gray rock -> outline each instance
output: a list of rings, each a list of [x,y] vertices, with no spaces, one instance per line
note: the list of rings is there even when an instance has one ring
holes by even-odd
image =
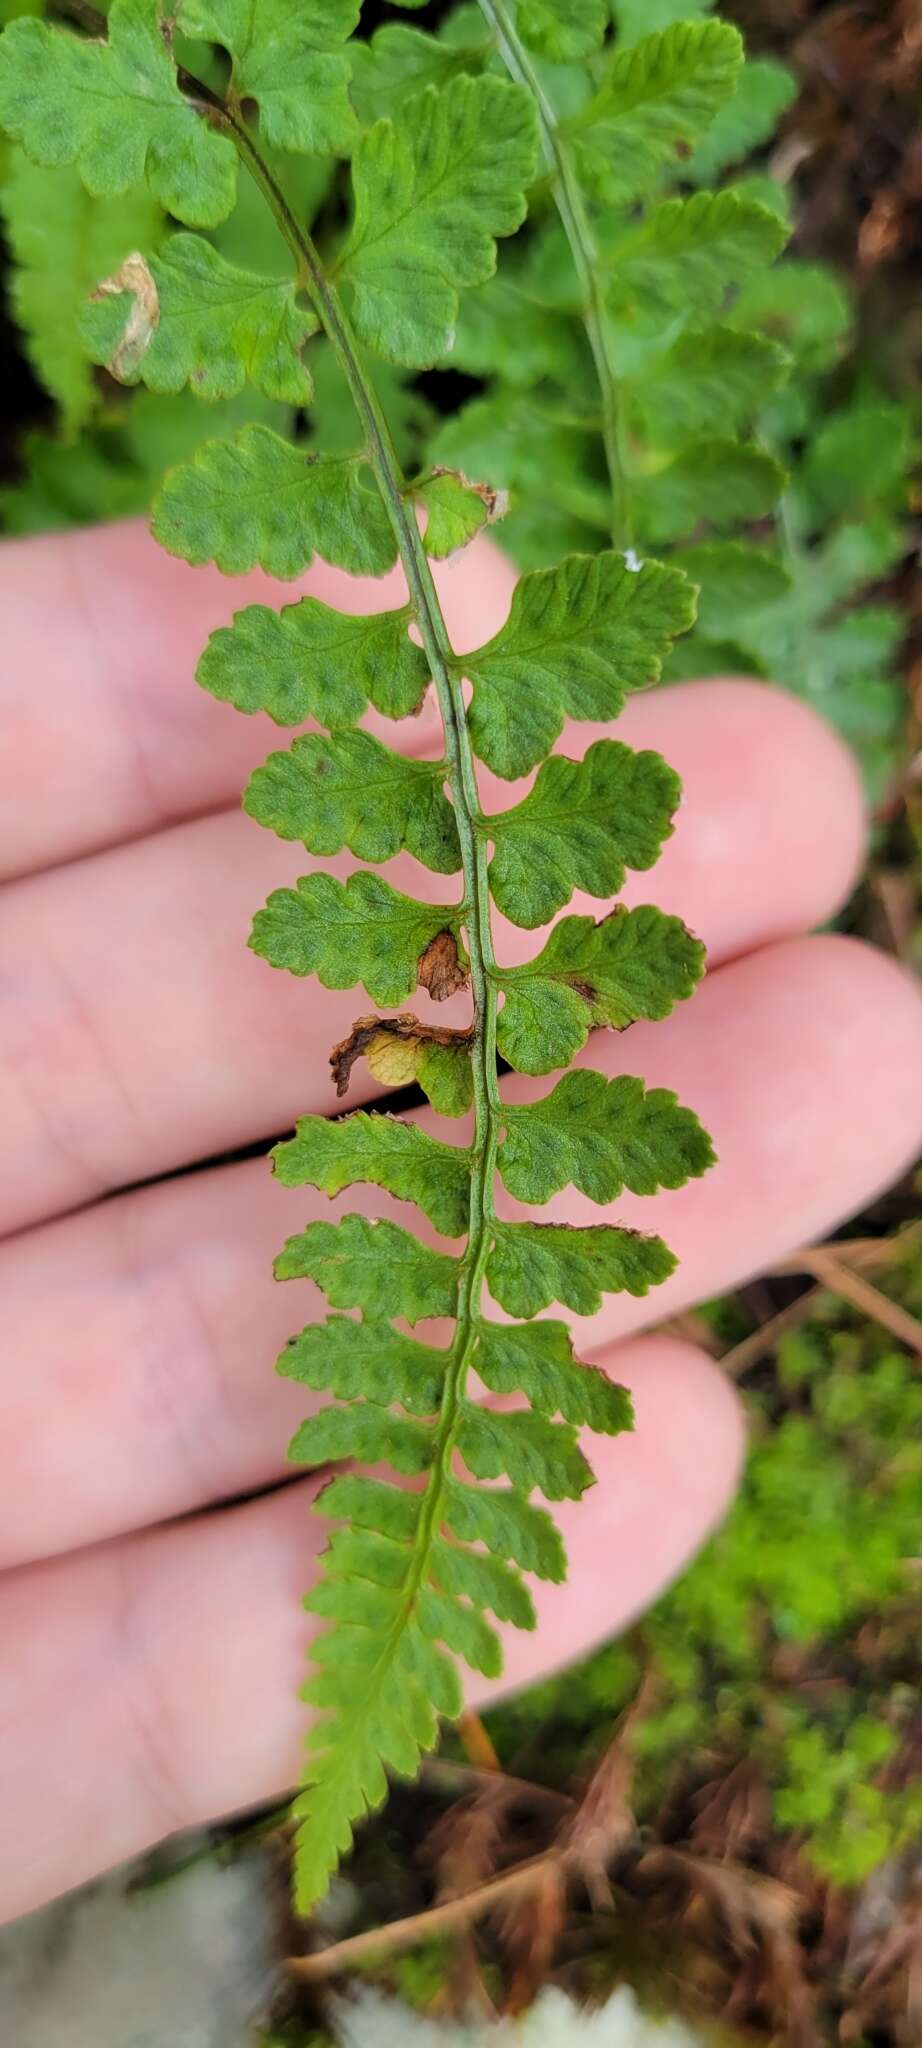
[[[130,1890],[128,1873],[121,1871],[0,1931],[0,2041],[14,2048],[253,2048],[253,2017],[265,2012],[277,1981],[277,1939],[272,1919],[269,1860],[264,1849],[250,1849],[229,1864],[210,1856],[147,1889]]]

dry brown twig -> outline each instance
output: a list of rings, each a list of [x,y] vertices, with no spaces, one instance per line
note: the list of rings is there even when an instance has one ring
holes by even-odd
[[[798,1254],[801,1269],[810,1271],[821,1285],[838,1295],[885,1328],[918,1357],[922,1358],[922,1323],[899,1305],[893,1302],[858,1272],[849,1269],[838,1255],[838,1247],[813,1247]]]
[[[917,1356],[922,1357],[922,1323],[862,1276],[863,1268],[888,1264],[918,1231],[916,1225],[892,1238],[862,1238],[822,1245],[802,1247],[774,1264],[770,1271],[776,1275],[810,1273],[818,1284],[782,1309],[720,1358],[722,1371],[738,1379],[771,1350],[778,1339],[808,1316],[822,1291],[834,1293],[885,1328]]]
[[[745,1964],[726,2013],[730,2018],[734,2004],[744,2006],[759,1975],[768,1977],[772,1987],[774,2008],[784,2013],[790,2043],[797,2048],[820,2048],[813,1999],[805,1977],[797,1927],[803,1905],[796,1892],[778,1879],[750,1869],[727,1858],[713,1858],[668,1846],[658,1846],[645,1853],[636,1868],[637,1881],[675,1877],[691,1892],[708,1897],[724,1921],[735,1950]]]
[[[779,1339],[801,1323],[809,1314],[822,1290],[819,1286],[815,1286],[769,1319],[749,1335],[734,1346],[718,1360],[722,1370],[728,1377],[739,1378],[771,1350]]]
[[[470,1764],[481,1770],[497,1772],[501,1769],[499,1758],[488,1732],[481,1718],[473,1709],[467,1708],[462,1712],[456,1724],[456,1729]]]
[[[422,1782],[455,1798],[465,1792],[478,1790],[494,1782],[496,1767],[487,1767],[435,1757],[422,1759],[419,1776]],[[558,1818],[572,1810],[575,1802],[571,1795],[501,1770],[501,1776],[511,1801],[530,1805]]]

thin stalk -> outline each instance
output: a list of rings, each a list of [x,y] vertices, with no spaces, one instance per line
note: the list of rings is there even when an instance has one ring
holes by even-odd
[[[550,175],[554,198],[569,245],[583,298],[582,317],[594,360],[602,404],[602,433],[612,497],[612,540],[617,547],[628,548],[632,539],[632,522],[618,379],[613,354],[610,322],[602,287],[598,248],[570,153],[560,134],[556,115],[533,63],[502,0],[479,0],[482,12],[496,37],[498,50],[512,77],[528,89],[536,105],[543,152]]]
[[[494,1214],[493,1193],[501,1109],[496,1070],[496,964],[492,943],[486,849],[478,829],[482,819],[474,760],[469,738],[458,660],[453,651],[422,540],[406,496],[406,484],[380,404],[362,366],[355,338],[338,293],[326,274],[311,236],[300,226],[234,106],[227,105],[221,118],[242,160],[261,189],[297,261],[300,284],[308,294],[347,381],[366,439],[366,451],[390,520],[415,615],[436,688],[445,735],[448,780],[452,793],[461,848],[465,902],[470,905],[467,932],[474,1014],[472,1065],[475,1123],[467,1247],[459,1288],[455,1334],[449,1354],[430,1479],[425,1492],[402,1614],[409,1612],[425,1574],[429,1545],[444,1515],[444,1490],[451,1472],[464,1386],[474,1345]]]

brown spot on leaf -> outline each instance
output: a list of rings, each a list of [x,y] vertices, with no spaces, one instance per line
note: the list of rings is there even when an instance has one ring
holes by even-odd
[[[357,1019],[348,1037],[334,1048],[330,1061],[338,1097],[347,1093],[354,1063],[364,1055],[375,1079],[390,1087],[404,1086],[416,1079],[420,1049],[427,1046],[443,1047],[468,1054],[473,1042],[473,1032],[425,1025],[411,1013],[402,1013],[392,1019],[371,1015]]]
[[[462,961],[454,933],[446,928],[435,935],[418,958],[418,983],[428,991],[435,1002],[443,1001],[467,985],[468,978],[467,963]]]
[[[508,490],[473,480],[462,471],[443,465],[434,465],[430,473],[431,477],[451,476],[465,489],[475,494],[480,500],[484,508],[485,523],[489,525],[503,518],[508,510],[509,496]]]
[[[124,381],[130,379],[139,367],[159,323],[159,298],[154,277],[143,256],[137,251],[128,256],[113,275],[101,281],[92,294],[93,299],[129,293],[133,295],[134,302],[121,336],[107,366],[113,376]]]

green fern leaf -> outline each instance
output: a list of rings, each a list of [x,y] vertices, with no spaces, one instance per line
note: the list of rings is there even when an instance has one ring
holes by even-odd
[[[533,290],[521,265],[514,272],[506,263],[491,280],[462,296],[455,332],[444,364],[480,378],[500,378],[507,384],[528,390],[544,378],[552,378],[564,387],[577,388],[588,369],[588,352],[570,318],[542,300],[539,290]],[[488,451],[489,463],[475,465],[474,473],[489,475],[494,481],[506,481],[494,474],[495,448]],[[447,418],[441,431],[450,434],[454,423]],[[515,439],[515,451],[521,453],[521,444]]]
[[[618,47],[610,57],[596,93],[573,119],[562,124],[562,133],[573,140],[579,173],[594,197],[608,205],[619,206],[656,186],[665,165],[671,164],[706,132],[715,115],[736,92],[743,62],[743,45],[737,29],[721,21],[685,21],[648,36],[628,50]]]
[[[290,1340],[277,1361],[277,1372],[317,1391],[328,1390],[340,1401],[351,1401],[363,1395],[380,1406],[396,1402],[416,1416],[428,1416],[437,1410],[442,1393],[448,1354],[416,1342],[379,1321],[356,1322],[339,1315],[309,1326]]]
[[[298,1429],[289,1446],[288,1456],[294,1462],[308,1466],[315,1466],[346,1459],[372,1464],[388,1463],[398,1472],[410,1475],[422,1473],[431,1462],[435,1441],[432,1428],[401,1417],[367,1399],[343,1407],[326,1406]]]
[[[305,1610],[350,1628],[379,1629],[392,1627],[396,1621],[399,1604],[400,1582],[383,1582],[379,1572],[367,1569],[360,1575],[345,1577],[328,1566],[327,1571],[303,1601]],[[311,1464],[309,1425],[303,1425],[305,1456],[301,1454],[297,1438],[289,1453],[295,1462]],[[370,1544],[367,1538],[358,1546],[361,1562],[368,1566]],[[353,1413],[357,1411],[324,1411],[331,1413]],[[376,1549],[373,1554],[377,1564],[379,1554]]]
[[[346,1527],[335,1530],[324,1556],[327,1581],[337,1580],[364,1579],[376,1586],[390,1588],[399,1587],[406,1578],[409,1561],[407,1544],[380,1530]]]
[[[830,414],[814,437],[805,459],[802,484],[811,519],[817,523],[830,516],[847,517],[872,510],[888,500],[904,508],[907,473],[911,460],[913,418],[907,405],[871,399],[855,404],[844,412]]]
[[[257,103],[261,133],[269,144],[296,151],[347,154],[355,139],[355,119],[348,96],[350,64],[341,46],[358,23],[358,0],[180,0],[178,23],[189,36],[222,45],[233,59],[232,86],[236,98]]]
[[[337,1477],[324,1487],[315,1504],[317,1511],[327,1519],[339,1519],[354,1525],[357,1529],[380,1533],[398,1542],[409,1542],[415,1534],[418,1526],[423,1496],[397,1488],[393,1484],[363,1475],[348,1473]]]
[[[885,515],[870,518],[862,524],[848,522],[831,532],[824,545],[818,551],[825,604],[833,604],[854,596],[868,583],[887,577],[897,566],[905,549],[905,534]]]
[[[502,1654],[500,1644],[492,1628],[475,1609],[445,1592],[425,1586],[418,1596],[416,1611],[419,1624],[425,1634],[442,1642],[473,1669],[490,1678],[498,1678],[502,1669]]]
[[[114,0],[108,15],[108,41],[87,40],[28,16],[10,23],[0,41],[0,122],[40,165],[76,165],[89,192],[97,196],[123,194],[145,181],[163,208],[190,226],[214,226],[233,208],[237,179],[236,155],[232,142],[205,121],[180,91],[162,30],[159,0]]]
[[[145,187],[114,197],[92,199],[73,167],[43,168],[33,164],[19,149],[11,149],[6,174],[0,189],[0,209],[14,263],[8,283],[13,314],[25,338],[28,356],[45,389],[56,399],[63,434],[72,435],[91,417],[97,402],[96,383],[79,338],[78,323],[84,299],[95,282],[137,246],[156,250],[167,228],[163,213]]]
[[[715,0],[610,0],[611,11],[618,33],[619,48],[629,48],[652,31],[665,30],[675,23],[710,12]]]
[[[792,580],[784,565],[767,550],[734,539],[704,543],[683,550],[675,559],[692,581],[700,586],[698,623],[702,630],[719,637],[731,636],[750,614],[784,596]]]
[[[715,194],[700,192],[687,199],[670,198],[655,207],[639,225],[624,230],[607,245],[608,299],[613,313],[622,319],[660,321],[669,314],[717,315],[731,287],[736,287],[751,273],[768,267],[780,252],[789,234],[785,223],[764,206],[728,191]]]
[[[518,1573],[501,1560],[484,1552],[475,1551],[437,1538],[433,1548],[433,1576],[447,1592],[468,1598],[476,1607],[489,1609],[500,1619],[528,1631],[537,1626],[533,1598]]]
[[[383,1760],[397,1770],[416,1771],[421,1748],[433,1746],[437,1733],[437,1713],[455,1717],[461,1709],[461,1690],[455,1666],[412,1623],[386,1640],[383,1656],[381,1630],[348,1624],[323,1632],[312,1645],[312,1659],[320,1668],[302,1689],[302,1697],[319,1707],[349,1714],[368,1694],[355,1692],[356,1677],[387,1690],[389,1669],[396,1662],[408,1688],[401,1725],[395,1725],[390,1738],[383,1736]],[[369,1789],[368,1804],[379,1804],[386,1788],[381,1751],[375,1749],[375,1729],[364,1729],[358,1744],[366,1742],[370,1781],[379,1788],[373,1795]],[[332,1719],[308,1730],[308,1747],[318,1751],[332,1749],[335,1730]],[[310,1824],[299,1830],[298,1864],[304,1856],[325,1856],[327,1843],[311,1843]],[[356,1804],[337,1815],[345,1843],[351,1837],[347,1822],[364,1812],[364,1796],[359,1791]],[[316,1811],[315,1800],[300,1800],[293,1810],[312,1823]],[[316,1775],[308,1768],[307,1779],[319,1785],[325,1775],[318,1755]],[[344,1747],[356,1737],[348,1725],[341,1730]],[[395,1745],[388,1754],[388,1739]]]
[[[319,1706],[338,1709],[339,1728],[332,1718],[308,1730],[308,1747],[318,1754],[309,1760],[306,1778],[318,1787],[317,1795],[297,1801],[294,1810],[311,1824],[298,1834],[298,1884],[303,1884],[304,1858],[310,1853],[323,1855],[327,1843],[312,1839],[322,1786],[336,1805],[336,1782],[328,1784],[333,1753],[341,1748],[343,1763],[349,1763],[349,1750],[365,1750],[366,1790],[357,1789],[356,1802],[337,1815],[344,1842],[352,1838],[347,1821],[380,1802],[387,1788],[381,1763],[408,1775],[416,1771],[421,1750],[435,1745],[438,1713],[454,1718],[461,1710],[461,1690],[455,1666],[419,1629],[414,1620],[382,1641],[381,1630],[344,1627],[325,1632],[311,1648],[321,1671],[303,1688],[303,1696]],[[393,1714],[393,1727],[381,1726],[380,1736],[368,1714],[369,1692],[356,1693],[355,1678],[359,1670],[367,1674],[371,1699],[377,1707],[375,1688],[379,1686],[382,1710]],[[391,1674],[396,1673],[397,1683],[391,1690]]]
[[[575,427],[571,412],[560,426],[551,410],[524,391],[500,387],[494,395],[476,398],[439,426],[430,450],[438,462],[460,468],[466,474],[489,479],[490,485],[542,492],[541,514],[550,518],[554,509],[545,494],[557,481],[571,489],[583,465],[583,456],[591,441],[591,428]],[[525,302],[520,300],[520,318]]]
[[[593,557],[572,556],[553,570],[534,572],[517,583],[507,624],[488,644],[458,663],[475,687],[469,725],[477,756],[507,780],[523,775],[547,754],[563,727],[565,718],[605,721],[618,716],[628,692],[656,680],[671,638],[692,623],[694,596],[679,574],[652,562],[632,570],[624,556],[608,551]]]
[[[360,338],[389,359],[415,367],[432,366],[449,346],[461,288],[481,283],[495,268],[495,236],[512,233],[525,217],[525,191],[535,175],[538,129],[530,97],[518,87],[490,77],[459,76],[440,93],[431,88],[407,101],[398,121],[382,120],[361,138],[353,158],[354,222],[339,265],[353,288],[353,316]]]
[[[358,1215],[347,1215],[339,1223],[317,1222],[288,1240],[273,1269],[278,1280],[312,1278],[334,1308],[358,1308],[370,1318],[402,1317],[411,1324],[426,1318],[452,1315],[456,1312],[460,1261],[423,1244],[388,1220],[374,1220]]]
[[[274,753],[251,777],[243,799],[247,813],[285,839],[301,841],[313,854],[333,855],[346,846],[361,860],[380,864],[404,847],[430,869],[443,874],[456,873],[462,862],[454,811],[444,792],[445,763],[415,760],[396,754],[366,732],[354,730],[327,735],[311,734],[296,740],[289,751]]]
[[[627,1389],[610,1380],[603,1370],[576,1360],[568,1327],[557,1320],[542,1320],[531,1323],[504,1325],[481,1321],[475,1358],[477,1374],[489,1391],[502,1395],[524,1392],[537,1413],[550,1417],[560,1414],[566,1421],[610,1436],[633,1428],[633,1405]]]
[[[626,404],[633,423],[657,446],[673,449],[683,440],[701,434],[725,435],[755,416],[787,373],[790,361],[782,348],[767,337],[719,325],[683,334],[673,346],[651,366],[636,386],[625,383]]]
[[[623,884],[626,868],[643,872],[654,865],[671,830],[671,819],[682,795],[679,778],[654,751],[636,752],[618,742],[602,740],[593,743],[580,763],[555,755],[543,763],[530,794],[515,809],[490,816],[486,828],[496,848],[489,869],[491,893],[499,909],[517,925],[532,929],[547,922],[577,888],[597,898],[614,896]]]
[[[516,23],[524,42],[540,56],[555,64],[572,64],[591,56],[603,37],[607,21],[606,0],[568,0],[564,10],[552,0],[517,0]]]
[[[188,385],[201,399],[212,400],[237,395],[247,381],[271,398],[298,406],[312,397],[312,382],[302,359],[303,343],[318,328],[315,314],[297,305],[294,284],[257,275],[229,263],[208,243],[195,235],[175,234],[160,257],[147,264],[135,255],[98,286],[82,312],[81,333],[92,362],[106,365],[123,383],[142,381],[152,392],[176,393]]]
[[[842,282],[828,269],[790,258],[776,272],[752,274],[735,300],[728,316],[736,327],[758,329],[778,339],[789,350],[806,373],[831,367],[837,360],[852,322],[852,310]]]
[[[551,63],[578,63],[581,57],[590,57],[604,36],[609,20],[609,11],[604,0],[569,0],[562,9],[552,0],[519,0],[516,9],[516,28],[528,48]]]
[[[644,1296],[673,1273],[677,1261],[660,1238],[609,1225],[583,1226],[529,1223],[497,1225],[486,1271],[487,1283],[498,1304],[514,1317],[531,1317],[553,1302],[559,1302],[585,1316],[597,1312],[605,1292],[627,1292],[633,1296]]]
[[[663,468],[638,482],[634,491],[638,529],[655,545],[683,537],[705,521],[719,530],[756,520],[770,512],[785,485],[786,474],[780,463],[764,447],[755,444],[713,439],[691,443]]]
[[[294,889],[277,889],[254,920],[250,943],[254,951],[274,965],[298,975],[316,974],[327,988],[346,988],[362,982],[373,1000],[385,1007],[400,1003],[421,983],[439,1000],[464,985],[466,977],[461,961],[457,912],[449,906],[421,904],[395,890],[382,878],[363,870],[350,875],[345,885],[321,872],[300,879]]]
[[[457,1441],[459,1452],[468,1470],[479,1479],[509,1478],[515,1488],[526,1496],[536,1488],[549,1500],[577,1499],[593,1481],[592,1473],[578,1445],[575,1429],[567,1422],[555,1422],[538,1413],[522,1410],[509,1413],[464,1403]]]
[[[566,1567],[562,1541],[555,1524],[546,1510],[536,1507],[510,1488],[485,1488],[472,1486],[450,1478],[445,1487],[445,1521],[452,1531],[461,1541],[480,1542],[495,1556],[512,1562],[540,1579],[556,1583],[563,1582]]]
[[[775,60],[750,58],[740,72],[736,93],[730,102],[720,108],[681,173],[683,180],[700,186],[714,182],[729,165],[739,163],[771,139],[781,116],[797,96],[797,81],[789,69]]]
[[[667,916],[651,905],[628,911],[620,907],[597,924],[590,917],[567,917],[555,926],[542,952],[529,965],[501,972],[505,1001],[498,1020],[498,1044],[503,1057],[520,1072],[542,1074],[569,1063],[595,1025],[610,1025],[619,1030],[640,1018],[659,1019],[669,1014],[676,1002],[689,998],[704,970],[704,949],[677,918]]]
[[[427,87],[444,88],[460,73],[478,73],[489,51],[486,27],[473,8],[465,12],[462,41],[434,35],[407,25],[390,23],[377,30],[368,42],[356,41],[351,50],[352,70],[351,95],[363,125],[369,126]]]
[[[508,1191],[521,1201],[543,1203],[569,1182],[594,1201],[605,1204],[616,1200],[625,1188],[638,1195],[652,1195],[662,1187],[677,1188],[703,1174],[714,1161],[713,1146],[693,1112],[680,1106],[672,1091],[646,1088],[636,1076],[620,1076],[610,1080],[590,1069],[576,1069],[562,1078],[550,1095],[533,1105],[503,1105],[507,1134],[498,1156],[499,1171]]]
[[[462,549],[486,523],[496,517],[502,508],[497,493],[484,486],[471,485],[465,477],[451,470],[441,470],[413,488],[413,497],[426,513],[425,544],[427,554],[434,559],[442,559]]]
[[[232,441],[206,441],[191,461],[169,472],[153,507],[152,531],[164,547],[196,565],[213,559],[225,574],[241,574],[258,565],[271,575],[289,580],[308,566],[315,552],[355,574],[382,575],[394,562],[396,550],[390,523],[367,464],[356,458],[328,458],[304,452],[263,426],[244,427]]]
[[[441,1143],[415,1124],[358,1111],[338,1123],[318,1114],[299,1118],[294,1137],[275,1146],[270,1155],[276,1177],[287,1187],[311,1185],[332,1196],[355,1183],[372,1183],[402,1199],[414,1202],[446,1237],[462,1235],[468,1220],[472,1157],[467,1149]]]
[[[316,1669],[304,1692],[324,1715],[311,1731],[305,1788],[296,1806],[305,1823],[297,1838],[299,1896],[311,1899],[325,1883],[331,1852],[347,1848],[354,1818],[384,1798],[386,1769],[413,1772],[421,1749],[435,1740],[435,1712],[457,1714],[461,1703],[457,1679],[439,1644],[492,1678],[501,1670],[500,1645],[480,1610],[486,1606],[530,1626],[534,1611],[524,1586],[502,1559],[510,1548],[556,1577],[560,1568],[559,1542],[550,1519],[514,1494],[508,1514],[505,1501],[487,1493],[487,1521],[501,1554],[500,1559],[424,1533],[421,1496],[402,1496],[393,1488],[349,1474],[325,1489],[317,1505],[324,1514],[353,1517],[353,1528],[336,1531],[328,1553],[328,1574],[306,1602],[310,1610],[337,1623],[314,1644]],[[423,1469],[435,1443],[435,1433],[379,1410],[372,1416],[368,1402],[330,1413],[355,1420],[306,1425],[296,1442],[298,1456],[379,1453],[401,1468]],[[472,1490],[453,1479],[445,1479],[444,1519],[465,1525]]]
[[[264,710],[280,725],[295,725],[311,717],[328,728],[355,725],[371,702],[387,717],[400,718],[419,711],[429,682],[429,666],[423,651],[408,637],[409,607],[364,617],[344,615],[311,597],[276,611],[262,605],[249,605],[235,615],[233,626],[218,629],[211,636],[196,669],[197,680],[208,692],[248,713]]]

